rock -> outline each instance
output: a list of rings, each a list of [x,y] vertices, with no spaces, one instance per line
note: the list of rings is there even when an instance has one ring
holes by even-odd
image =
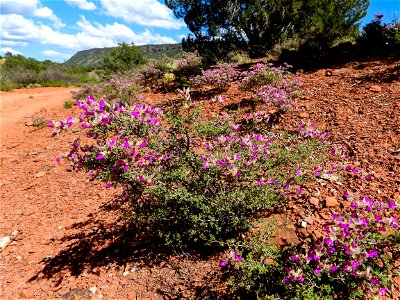
[[[129,271],[125,271],[125,273],[124,271],[122,275],[125,276],[129,275]]]
[[[309,114],[304,112],[301,112],[299,115],[300,118],[309,118]]]
[[[298,235],[302,238],[303,238],[303,239],[308,237],[309,235],[309,234],[305,228],[298,228],[297,231]]]
[[[61,298],[63,300],[77,300],[75,299],[84,300],[89,300],[92,298],[93,294],[91,291],[87,289],[76,288],[71,291],[64,294]]]
[[[29,299],[34,299],[36,288],[33,286],[31,286],[21,291],[20,296],[21,294],[21,297]]]
[[[344,208],[349,208],[351,206],[351,202],[349,201],[342,201],[342,204]]]
[[[333,174],[321,174],[319,177],[326,180],[333,182],[338,182],[340,181],[339,177]]]
[[[302,228],[306,228],[307,226],[307,222],[305,221],[301,221],[300,225]]]
[[[3,250],[8,246],[11,241],[11,240],[10,236],[6,236],[0,239],[0,249]]]
[[[40,177],[44,177],[47,173],[46,171],[44,171],[36,173],[35,177],[40,178]]]
[[[372,85],[369,89],[370,91],[377,92],[381,92],[382,90],[382,88],[378,85]]]
[[[319,199],[318,199],[314,197],[310,197],[309,200],[310,203],[316,207],[320,206],[319,205]]]
[[[96,293],[97,289],[97,287],[93,287],[89,288],[89,291],[91,291],[93,295]]]
[[[338,206],[340,205],[336,198],[334,197],[326,197],[325,199],[325,203],[326,207],[333,207]]]

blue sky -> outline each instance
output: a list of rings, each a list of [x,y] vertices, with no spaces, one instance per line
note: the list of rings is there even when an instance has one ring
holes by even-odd
[[[63,62],[80,50],[115,46],[120,42],[133,42],[137,45],[148,44],[173,43],[178,42],[189,32],[182,20],[177,20],[169,9],[164,5],[164,1],[152,0],[1,0],[0,54],[3,55],[8,52],[42,60],[48,59],[59,62]],[[374,13],[385,13],[384,22],[392,22],[397,12],[397,18],[400,18],[400,0],[370,0],[370,5],[367,16],[363,20],[364,25],[374,18]]]

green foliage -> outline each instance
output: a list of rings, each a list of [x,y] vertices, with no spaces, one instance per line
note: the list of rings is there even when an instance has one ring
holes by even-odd
[[[2,61],[0,68],[0,84],[2,90],[9,90],[13,88],[26,87],[34,85],[47,86],[62,86],[79,85],[82,83],[94,80],[89,75],[86,70],[77,67],[64,65],[48,61],[40,62],[32,58],[26,58],[21,55],[7,55]]]
[[[66,100],[68,101],[65,101],[63,107],[66,109],[71,109],[73,107],[74,103],[74,102],[70,100]]]
[[[102,64],[109,53],[113,48],[94,48],[87,50],[79,51],[68,60],[64,64],[70,65],[92,69],[95,68],[101,68]],[[145,57],[149,59],[158,60],[162,60],[166,58],[175,58],[179,57],[182,53],[182,47],[180,43],[176,44],[168,44],[148,45],[138,46],[142,51]]]
[[[134,45],[135,44],[120,43],[117,48],[112,48],[107,54],[102,64],[102,68],[107,76],[111,74],[121,74],[137,67],[147,61],[143,54],[140,48]]]
[[[276,45],[293,38],[297,39],[308,48],[323,49],[331,45],[335,40],[354,33],[359,26],[355,23],[365,15],[369,0],[321,0],[308,1],[300,0],[275,0],[271,1],[259,0],[226,1],[216,0],[207,1],[175,0],[165,0],[166,5],[173,10],[178,19],[182,17],[194,35],[183,41],[183,49],[198,50],[202,57],[215,63],[219,59],[225,59],[231,51],[244,50],[252,57],[259,57],[264,55]]]
[[[400,45],[400,20],[395,20],[391,23],[385,24],[387,23],[382,24],[383,14],[376,14],[374,20],[364,26],[363,29],[362,35],[359,41],[362,46],[371,51],[382,50],[389,50],[391,49],[396,50]]]

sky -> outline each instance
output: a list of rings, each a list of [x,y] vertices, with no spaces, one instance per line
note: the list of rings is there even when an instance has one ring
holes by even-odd
[[[0,55],[10,52],[14,54],[20,54],[40,60],[49,60],[60,62],[67,60],[78,51],[94,48],[113,47],[122,42],[132,42],[136,45],[151,44],[176,43],[181,42],[183,36],[187,35],[189,31],[183,21],[175,18],[172,12],[164,5],[164,1],[152,0],[0,0]],[[400,20],[400,0],[370,0],[370,5],[367,16],[362,20],[363,25],[374,19],[374,13],[385,13],[384,22],[390,22],[396,17]]]

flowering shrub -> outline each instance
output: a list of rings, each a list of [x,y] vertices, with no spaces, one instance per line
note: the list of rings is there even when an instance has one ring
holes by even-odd
[[[326,238],[317,242],[311,247],[304,247],[302,253],[292,255],[291,259],[294,263],[286,269],[288,275],[283,281],[288,284],[306,284],[305,280],[314,281],[316,277],[327,276],[331,282],[335,280],[344,282],[349,290],[353,292],[361,290],[374,297],[385,294],[388,278],[392,273],[392,262],[396,259],[399,243],[399,226],[393,212],[398,206],[392,201],[386,202],[374,200],[364,196],[351,203],[350,213],[340,215],[333,214],[331,223],[325,224]]]
[[[294,89],[302,85],[301,84],[299,77],[292,74],[288,72],[289,65],[285,65],[284,67],[274,67],[272,64],[258,63],[256,65],[241,73],[240,79],[240,83],[239,88],[242,90],[257,90],[261,87],[267,85],[271,85],[277,87],[284,87]]]
[[[76,100],[82,100],[89,96],[93,96],[102,100],[111,101],[118,101],[121,103],[131,103],[136,102],[139,98],[139,92],[141,88],[139,83],[143,78],[141,74],[134,72],[129,75],[126,74],[122,76],[115,75],[111,77],[111,79],[105,82],[91,84],[84,87],[78,92],[74,93],[73,98]]]
[[[184,52],[181,58],[177,61],[176,66],[176,68],[174,72],[177,78],[181,80],[186,80],[191,76],[198,74],[201,72],[202,64],[202,60],[200,56],[195,52]]]
[[[280,251],[266,244],[267,238],[259,239],[250,238],[247,242],[241,243],[241,250],[244,254],[240,261],[226,260],[234,267],[236,279],[230,282],[237,290],[246,289],[248,294],[257,291],[258,297],[272,295],[290,299],[331,299],[335,294],[338,299],[370,298],[377,299],[384,295],[394,273],[394,262],[399,259],[399,245],[400,237],[398,221],[395,216],[398,205],[392,201],[374,200],[364,196],[351,203],[350,211],[339,214],[333,214],[330,222],[325,225],[325,237],[312,244],[304,244],[296,250],[284,249]],[[223,263],[223,267],[227,267],[228,263]],[[350,196],[345,192],[345,198]],[[271,280],[272,275],[275,281]]]
[[[304,147],[304,142],[295,135],[290,136],[286,133],[270,133],[259,134],[241,131],[241,125],[236,123],[232,116],[223,116],[212,119],[203,119],[200,108],[191,101],[189,89],[181,91],[180,100],[165,110],[145,104],[130,105],[91,98],[77,102],[83,113],[76,119],[69,118],[58,122],[50,122],[50,126],[55,129],[55,135],[77,123],[92,141],[84,144],[78,139],[73,141],[71,150],[66,156],[74,168],[87,171],[91,178],[105,181],[107,186],[119,186],[123,189],[122,195],[130,205],[130,219],[137,224],[149,228],[167,243],[181,243],[196,242],[207,244],[223,240],[247,228],[251,219],[264,210],[282,199],[282,195],[296,192],[294,185],[299,183],[293,180],[294,169],[304,166],[317,148],[301,151],[299,147]]]
[[[214,68],[204,71],[199,75],[191,78],[190,81],[192,86],[199,88],[203,87],[205,85],[210,85],[215,88],[216,88],[220,91],[224,91],[228,89],[231,82],[235,80],[239,77],[240,73],[235,69],[235,65],[224,63],[226,64],[221,64]]]

